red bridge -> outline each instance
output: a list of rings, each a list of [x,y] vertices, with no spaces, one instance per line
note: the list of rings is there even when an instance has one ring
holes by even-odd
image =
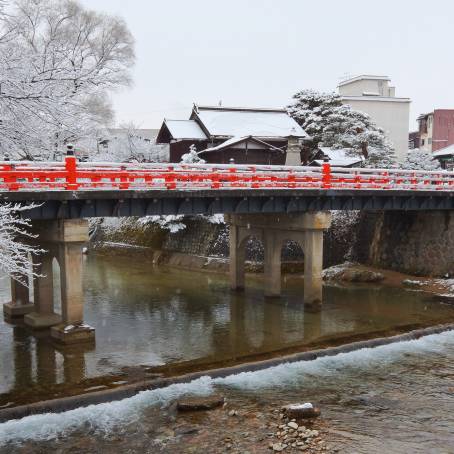
[[[171,190],[230,189],[312,189],[317,188],[330,189],[368,189],[425,191],[429,189],[451,191],[454,184],[454,172],[444,172],[357,168],[333,168],[327,163],[319,167],[300,167],[253,165],[174,164],[78,163],[75,157],[66,157],[65,162],[0,162],[0,191],[97,190],[101,189],[116,190],[134,189],[141,190],[163,189]]]
[[[454,173],[405,171],[401,170],[332,168],[326,163],[321,168],[301,167],[199,165],[77,163],[75,157],[67,157],[64,163],[0,162],[0,203],[36,203],[23,215],[32,219],[33,240],[45,253],[33,258],[38,274],[34,283],[34,304],[30,302],[29,289],[16,281],[12,282],[11,302],[4,306],[5,316],[12,319],[23,318],[26,325],[38,329],[51,327],[51,335],[60,342],[71,343],[94,339],[94,330],[83,323],[82,247],[88,240],[88,222],[84,217],[137,216],[179,214],[183,215],[225,213],[229,229],[230,255],[230,281],[232,289],[245,288],[245,246],[250,235],[261,239],[264,246],[264,291],[267,296],[279,296],[281,292],[281,247],[286,240],[297,241],[304,250],[304,303],[318,310],[322,301],[323,232],[331,225],[331,210],[454,210],[453,184]],[[55,257],[60,265],[61,316],[54,312],[52,262]]]
[[[346,168],[333,168],[327,163],[319,167],[298,167],[254,165],[168,164],[100,163],[79,163],[74,156],[67,156],[64,162],[14,162],[6,161],[0,163],[0,201],[36,202],[43,202],[40,207],[29,211],[32,219],[76,218],[98,216],[141,216],[150,214],[251,213],[301,212],[310,210],[389,209],[453,209],[452,194],[454,186],[454,172],[413,171],[392,169]]]

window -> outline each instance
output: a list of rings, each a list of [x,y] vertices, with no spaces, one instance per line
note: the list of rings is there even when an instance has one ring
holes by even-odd
[[[428,144],[431,144],[432,142],[432,138],[428,138]]]
[[[423,147],[425,143],[425,139],[421,139],[421,144]]]

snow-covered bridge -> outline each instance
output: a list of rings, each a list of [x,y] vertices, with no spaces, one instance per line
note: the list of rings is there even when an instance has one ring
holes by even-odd
[[[325,210],[453,210],[454,172],[437,172],[358,168],[333,168],[327,163],[319,167],[302,167],[247,165],[174,164],[148,164],[78,163],[74,157],[69,156],[62,162],[0,162],[0,202],[39,202],[40,206],[25,213],[32,219],[67,219],[114,216],[138,216],[168,214],[255,213],[289,213]]]

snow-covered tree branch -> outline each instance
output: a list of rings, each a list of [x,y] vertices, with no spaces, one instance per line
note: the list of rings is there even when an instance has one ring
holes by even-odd
[[[130,69],[134,61],[133,39],[122,19],[84,9],[76,0],[13,0],[8,3],[0,17],[0,154],[8,153],[18,158],[50,158],[53,150],[62,146],[66,141],[74,141],[108,125],[112,120],[113,114],[108,94],[119,87],[128,85],[130,81]]]
[[[412,149],[414,150],[409,150],[404,161],[403,162],[400,167],[403,169],[414,170],[422,170],[433,171],[441,169],[441,166],[438,160],[434,158],[432,154],[428,152],[418,149]]]
[[[188,164],[194,164],[194,163],[198,164],[202,164],[206,162],[205,160],[199,157],[196,147],[193,143],[189,148],[189,149],[188,153],[183,154],[181,158],[181,163]]]
[[[16,204],[0,205],[0,270],[27,286],[27,283],[24,277],[30,274],[37,275],[32,269],[31,260],[31,255],[39,255],[42,251],[32,245],[27,243],[27,240],[35,237],[29,233],[30,222],[25,219],[21,218],[20,213],[26,210],[33,208],[33,205],[24,206]]]
[[[120,124],[120,129],[108,130],[104,131],[103,142],[107,143],[105,149],[98,147],[99,151],[91,156],[91,160],[102,161],[127,162],[161,162],[165,161],[168,153],[168,145],[156,144],[154,138],[144,136],[144,130],[140,129],[136,124],[131,122],[124,124]]]

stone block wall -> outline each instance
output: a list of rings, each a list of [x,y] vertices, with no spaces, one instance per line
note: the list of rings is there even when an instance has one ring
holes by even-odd
[[[211,223],[207,220],[202,218],[186,218],[182,221],[187,227],[173,233],[166,231],[162,246],[162,250],[172,252],[178,252],[191,255],[206,256],[219,256],[221,257],[228,256],[228,227],[224,224],[219,224]]]
[[[363,212],[358,227],[357,239],[353,249],[352,258],[362,263],[421,276],[435,276],[454,275],[454,213],[445,211],[390,211],[386,212]]]
[[[454,213],[443,211],[422,212],[410,211],[391,211],[387,212],[370,212],[354,213],[338,213],[334,215],[332,227],[324,234],[324,268],[344,262],[346,259],[374,266],[422,276],[443,276],[447,274],[454,276]],[[101,243],[107,241],[145,247],[155,251],[173,252],[195,256],[228,258],[229,249],[229,230],[226,224],[213,224],[206,219],[196,217],[181,220],[187,227],[174,233],[155,224],[145,224],[135,218],[98,220],[91,221],[92,240]],[[297,244],[289,242],[282,249],[282,259],[286,262],[304,262],[304,253]],[[261,241],[251,238],[247,245],[246,256],[247,261],[262,263],[264,253]]]
[[[144,223],[135,218],[91,220],[91,239],[93,244],[118,243],[149,248],[156,251],[173,252],[196,256],[229,258],[229,225],[212,223],[207,219],[199,217],[188,217],[180,220],[186,227],[175,232],[171,232],[154,223]],[[325,267],[342,262],[346,253],[350,246],[350,242],[346,242],[333,232],[329,231],[325,233],[324,263]],[[300,245],[290,241],[282,248],[282,260],[286,262],[304,262],[304,253]],[[258,240],[251,237],[246,246],[246,261],[262,263],[264,258],[264,251],[262,243]]]

